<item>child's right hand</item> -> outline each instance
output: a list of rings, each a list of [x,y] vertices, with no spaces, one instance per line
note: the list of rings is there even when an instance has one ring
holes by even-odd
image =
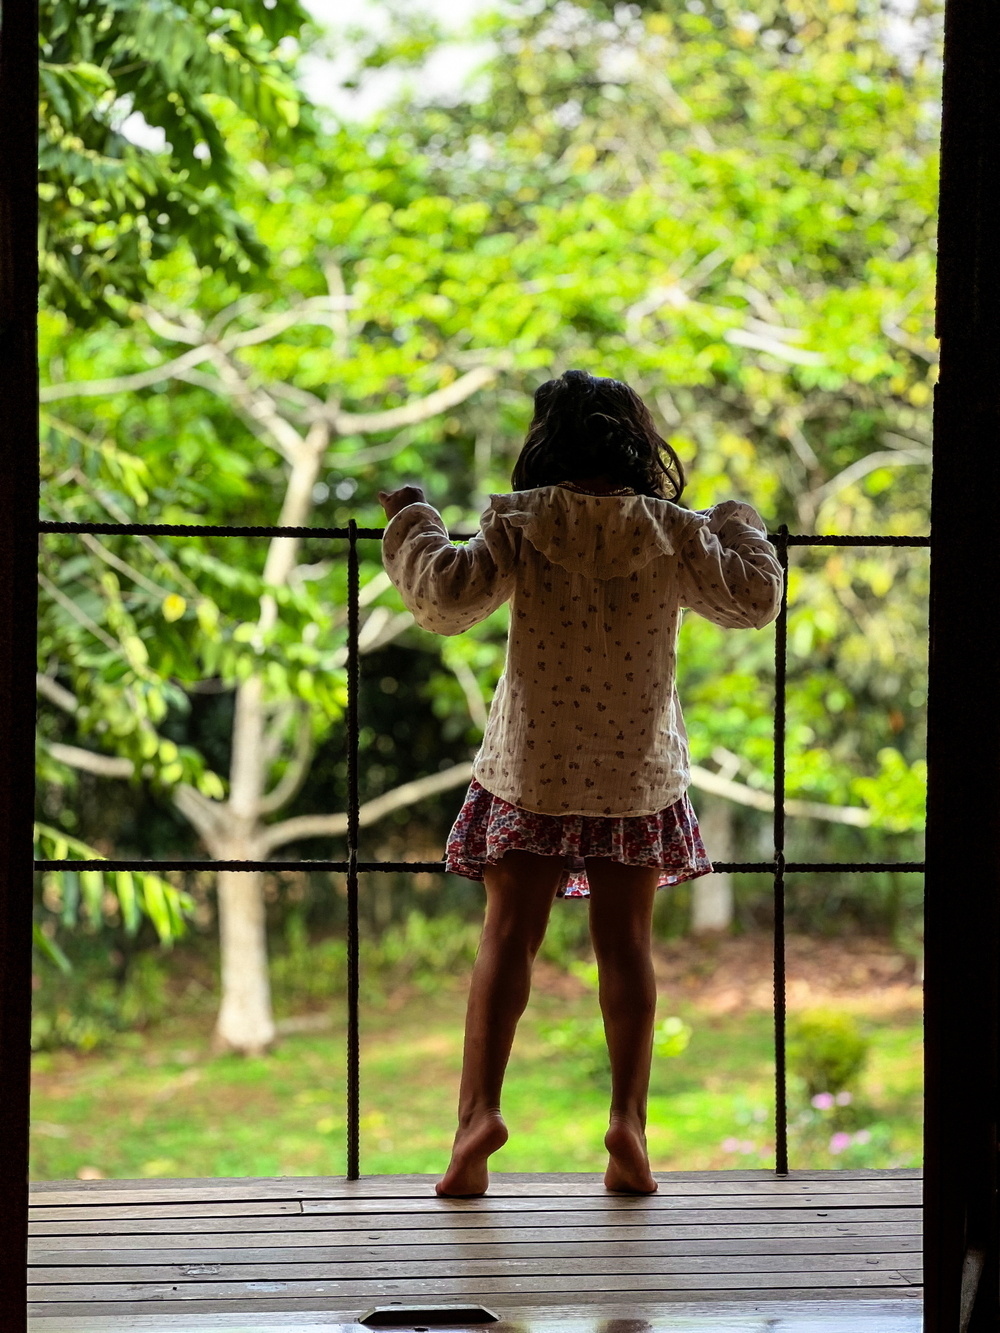
[[[695,511],[707,517],[709,530],[717,534],[726,521],[735,518],[740,522],[754,528],[763,526],[761,519],[753,507],[744,502],[733,500],[725,500],[705,510]]]
[[[425,503],[425,496],[421,487],[414,485],[407,485],[390,492],[379,491],[377,497],[385,512],[387,519],[391,519],[404,508],[412,503]]]

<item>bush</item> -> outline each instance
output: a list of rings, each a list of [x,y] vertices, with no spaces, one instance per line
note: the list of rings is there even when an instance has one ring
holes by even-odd
[[[412,910],[403,922],[390,924],[378,938],[362,942],[362,963],[370,972],[391,980],[413,982],[422,988],[436,990],[444,977],[464,975],[474,962],[480,935],[480,926],[455,914],[428,917],[418,910]]]
[[[130,963],[124,980],[120,983],[107,975],[106,968],[98,973],[93,965],[77,963],[69,974],[62,975],[46,972],[33,999],[31,1033],[32,1050],[39,1051],[66,1048],[88,1051],[104,1044],[119,1032],[143,1028],[163,1017],[170,1006],[168,990],[168,972],[163,957],[151,950],[136,955]]]
[[[593,1081],[604,1085],[610,1076],[607,1048],[602,1018],[578,1018],[574,1017],[541,1025],[540,1031],[544,1040],[554,1053],[568,1058]],[[654,1030],[653,1059],[677,1058],[687,1049],[693,1029],[678,1016],[669,1016],[661,1021]]]
[[[554,902],[545,936],[537,957],[554,965],[568,972],[574,962],[591,955],[591,948],[589,932],[589,917],[586,902],[570,900],[563,902]]]
[[[331,937],[310,943],[302,916],[297,914],[290,917],[286,925],[286,949],[272,957],[269,966],[273,1001],[276,1012],[287,1013],[322,1002],[346,992],[347,971],[345,943],[343,937]]]
[[[836,1093],[856,1085],[867,1060],[870,1042],[860,1031],[855,1020],[850,1015],[829,1009],[815,1009],[793,1017],[789,1024],[788,1060],[790,1071],[803,1081],[809,1098],[822,1093]]]

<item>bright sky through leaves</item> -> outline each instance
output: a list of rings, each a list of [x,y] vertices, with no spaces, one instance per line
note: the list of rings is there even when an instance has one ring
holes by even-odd
[[[348,119],[362,120],[388,103],[414,75],[392,68],[369,73],[362,88],[356,91],[339,86],[349,67],[349,61],[312,54],[302,62],[302,82],[307,95],[318,105],[328,107]],[[473,69],[488,56],[486,45],[455,40],[435,53],[420,72],[420,85],[424,94],[448,94],[459,89]],[[369,25],[377,31],[386,31],[389,25],[389,16],[383,6],[370,0],[309,0],[306,7],[316,20],[332,34],[343,29]],[[420,8],[458,34],[476,14],[489,7],[487,0],[424,0]]]

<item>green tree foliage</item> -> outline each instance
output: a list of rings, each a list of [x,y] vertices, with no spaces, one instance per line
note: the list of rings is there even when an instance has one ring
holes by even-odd
[[[225,271],[232,280],[263,262],[266,250],[229,200],[237,168],[217,121],[223,104],[233,104],[255,119],[261,135],[281,144],[300,122],[302,103],[292,77],[292,61],[307,14],[296,0],[277,0],[270,5],[244,0],[218,5],[202,0],[42,0],[41,13],[40,191],[42,299],[70,315],[77,326],[111,314],[121,319],[126,302],[142,299],[149,285],[149,264],[185,241],[199,265]],[[125,132],[125,121],[137,115],[165,140],[161,151],[141,146]]]

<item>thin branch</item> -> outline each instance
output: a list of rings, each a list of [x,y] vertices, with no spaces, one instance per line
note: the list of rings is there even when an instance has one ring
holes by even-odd
[[[264,390],[250,387],[240,366],[220,348],[212,348],[212,361],[218,371],[221,387],[225,389],[245,418],[260,425],[266,432],[274,448],[291,464],[299,461],[303,452],[303,440],[293,426],[278,412],[276,404]]]
[[[670,79],[659,68],[647,66],[647,76],[652,87],[656,90],[689,132],[697,148],[702,152],[711,153],[715,151],[716,147],[713,137],[705,125],[695,119],[692,109],[677,91]]]
[[[38,672],[36,676],[36,687],[39,692],[64,711],[75,715],[79,707],[77,699],[73,693],[61,685],[49,675]]]
[[[172,798],[179,811],[184,815],[209,846],[223,835],[229,823],[228,806],[204,796],[188,783],[180,783],[172,790]],[[124,757],[105,755],[58,742],[50,741],[44,744],[53,758],[79,771],[88,772],[97,776],[113,778],[132,778],[136,772],[134,762]],[[152,771],[149,764],[143,766],[143,776]]]
[[[641,321],[667,305],[675,309],[682,309],[691,304],[691,297],[680,283],[674,283],[653,289],[627,309],[625,313],[625,334],[628,341],[637,343],[641,336]]]
[[[239,317],[259,309],[261,298],[260,293],[251,293],[243,295],[216,313],[204,328],[204,341],[216,341],[222,336],[226,327]],[[143,310],[152,326],[151,316],[154,312],[148,307]]]
[[[136,770],[133,761],[127,758],[106,755],[58,742],[50,741],[45,743],[48,752],[57,760],[75,769],[106,777],[131,778]]]
[[[697,765],[692,765],[690,771],[692,785],[707,793],[719,796],[738,804],[767,812],[774,812],[774,795],[752,788]],[[865,807],[847,807],[788,798],[784,804],[785,813],[794,816],[821,819],[832,822],[868,828],[873,822],[872,812]]]
[[[929,449],[932,443],[929,432],[907,435],[894,431],[885,431],[882,435],[882,440],[894,449],[910,449],[915,447]]]
[[[67,596],[43,574],[39,573],[38,582],[53,598],[65,610],[105,646],[123,661],[128,661],[117,642],[92,620]]]
[[[724,331],[723,340],[732,345],[742,347],[767,353],[779,360],[793,364],[816,366],[825,364],[826,358],[820,353],[792,346],[772,334],[764,334],[746,329],[732,328]]]
[[[155,583],[112,552],[101,542],[90,534],[85,533],[80,535],[82,543],[102,560],[125,575],[137,584],[161,599],[165,596],[165,589]]]
[[[100,396],[151,387],[173,378],[182,378],[182,373],[208,360],[213,360],[219,351],[224,353],[266,341],[300,323],[327,323],[334,302],[330,297],[309,298],[292,310],[275,315],[254,329],[233,333],[215,342],[208,340],[175,358],[147,370],[100,380],[49,385],[41,388],[39,398],[42,403],[68,398]],[[155,330],[177,341],[190,342],[194,331],[168,323],[160,317]],[[147,321],[154,328],[153,312],[146,310]],[[203,329],[198,336],[205,338]]]
[[[223,836],[228,826],[230,817],[228,804],[211,800],[188,784],[182,783],[172,790],[172,798],[177,808],[188,820],[205,841],[209,848]]]
[[[151,306],[140,306],[141,314],[151,329],[160,336],[168,340],[191,344],[195,346],[205,341],[205,327],[201,320],[188,311],[181,312],[176,318],[181,322],[173,322],[162,312]]]
[[[339,300],[339,306],[331,305],[329,322],[332,336],[332,350],[338,360],[346,361],[350,353],[349,337],[350,333],[348,314],[347,294],[341,268],[331,257],[323,266],[331,302]],[[354,300],[353,307],[359,304]]]
[[[440,772],[408,782],[362,805],[359,810],[359,824],[363,827],[373,824],[396,809],[415,804],[419,801],[469,782],[472,774],[472,761],[467,761]],[[342,814],[297,816],[267,827],[261,833],[259,841],[264,856],[280,846],[301,838],[322,837],[338,837],[346,835],[348,827],[348,815]]]
[[[168,569],[178,585],[184,588],[195,599],[201,595],[200,590],[184,572],[174,559],[149,535],[141,535],[134,538],[161,563]],[[112,500],[92,485],[84,473],[78,467],[68,469],[67,478],[84,490],[117,522],[125,524],[134,522],[134,516],[130,515]],[[52,506],[64,517],[70,517],[60,505]]]
[[[831,497],[876,469],[884,466],[895,467],[913,464],[929,464],[931,460],[931,450],[922,448],[910,448],[875,451],[856,461],[843,470],[828,482],[811,493],[817,509]]]
[[[364,654],[373,652],[391,642],[414,623],[412,614],[407,611],[394,613],[388,607],[375,607],[361,628],[358,641],[358,652]]]
[[[784,423],[781,431],[789,441],[800,461],[809,473],[813,472],[820,464],[817,456],[801,428],[801,423],[789,420]]]
[[[339,434],[362,434],[397,429],[427,420],[463,402],[479,390],[495,380],[498,373],[494,367],[480,366],[466,373],[452,383],[422,398],[413,400],[399,407],[379,412],[354,414],[337,411],[331,414],[331,425]]]
[[[895,323],[889,319],[884,319],[881,324],[882,331],[886,337],[929,366],[938,364],[939,356],[936,350],[918,341]]]
[[[212,348],[203,345],[148,370],[101,380],[74,382],[42,386],[39,392],[39,402],[44,403],[75,397],[95,397],[152,387],[172,378],[179,378],[182,372],[199,364],[211,356]]]
[[[259,344],[298,324],[309,323],[328,324],[331,316],[337,312],[356,307],[358,301],[346,296],[340,298],[325,296],[307,299],[287,312],[279,313],[252,329],[226,335],[218,341],[218,346],[226,351],[234,350]],[[319,317],[314,321],[307,317],[315,313]]]
[[[264,765],[268,766],[276,759],[281,748],[283,735],[287,726],[297,711],[296,702],[292,700],[286,700],[275,707],[272,715],[264,730],[262,741],[262,746]]]
[[[307,712],[302,718],[298,727],[294,754],[288,763],[282,776],[271,791],[263,796],[258,803],[258,815],[266,815],[278,811],[296,795],[307,775],[313,752],[313,743],[311,725]]]
[[[393,437],[390,441],[361,450],[353,450],[348,454],[332,454],[330,461],[335,464],[349,464],[352,470],[374,462],[378,462],[395,456],[410,444],[413,438],[413,428],[406,428]]]
[[[488,712],[477,679],[467,664],[462,659],[457,659],[449,665],[464,694],[471,719],[481,732],[485,732],[488,719]]]

